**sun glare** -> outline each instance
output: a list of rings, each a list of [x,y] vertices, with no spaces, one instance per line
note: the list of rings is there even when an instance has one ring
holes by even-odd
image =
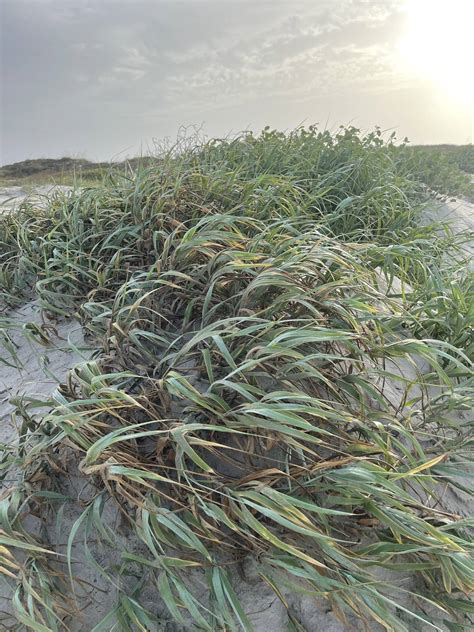
[[[406,6],[407,16],[406,28],[400,44],[400,54],[403,65],[408,72],[420,78],[429,80],[453,100],[474,105],[473,63],[474,59],[474,0],[407,0]]]

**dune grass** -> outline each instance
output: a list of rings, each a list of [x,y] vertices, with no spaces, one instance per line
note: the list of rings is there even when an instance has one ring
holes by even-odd
[[[99,185],[111,171],[127,173],[129,174],[141,166],[157,161],[151,157],[143,156],[128,159],[120,162],[95,162],[79,158],[64,157],[59,159],[41,158],[22,161],[0,167],[0,187],[20,186],[27,190],[43,185],[90,186]]]
[[[464,489],[472,471],[472,425],[459,416],[472,407],[473,286],[460,239],[441,226],[423,227],[420,221],[430,179],[410,170],[393,138],[385,141],[378,130],[364,137],[352,127],[334,135],[311,128],[286,134],[271,131],[171,149],[159,162],[131,174],[111,173],[101,186],[55,196],[44,211],[26,203],[17,213],[0,216],[1,297],[6,310],[34,290],[48,316],[77,316],[98,347],[94,358],[73,368],[43,416],[24,406],[22,413],[28,419],[18,452],[5,450],[3,472],[15,464],[25,475],[3,500],[0,513],[0,559],[4,574],[16,586],[12,605],[19,623],[34,630],[67,630],[70,588],[73,541],[84,531],[86,541],[115,541],[103,513],[105,504],[113,501],[142,547],[141,554],[121,551],[121,565],[101,565],[117,595],[117,605],[95,629],[154,630],[161,615],[142,604],[141,593],[153,587],[176,623],[200,630],[252,630],[251,618],[239,601],[236,570],[248,555],[258,560],[260,577],[287,609],[289,630],[302,630],[287,595],[325,597],[342,620],[348,612],[392,630],[470,630],[474,581],[472,520],[446,511],[439,499],[450,489]],[[65,501],[53,465],[65,456],[97,490],[70,532],[65,572],[57,551],[27,531],[24,510],[59,512]],[[188,582],[194,572],[204,572],[208,596],[197,595]],[[129,576],[144,578],[132,590]]]

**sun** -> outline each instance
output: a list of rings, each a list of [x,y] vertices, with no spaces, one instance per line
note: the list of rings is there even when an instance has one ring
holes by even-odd
[[[407,18],[405,29],[400,42],[399,51],[400,57],[405,70],[421,79],[429,80],[449,98],[474,106],[474,0],[407,0],[405,6]]]

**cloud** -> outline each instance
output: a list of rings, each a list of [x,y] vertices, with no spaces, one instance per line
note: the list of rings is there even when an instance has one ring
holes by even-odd
[[[400,0],[249,0],[2,0],[2,57],[4,162],[35,154],[74,151],[105,157],[129,143],[155,135],[172,133],[181,123],[209,121],[210,131],[246,124],[256,125],[272,118],[288,126],[300,120],[309,102],[325,99],[332,109],[341,95],[389,93],[402,81],[393,64],[393,53],[404,19]]]
[[[246,37],[238,36],[214,48],[203,45],[175,54],[171,58],[175,65],[167,87],[167,94],[172,102],[181,98],[189,107],[195,106],[200,107],[210,100],[215,107],[234,98],[241,100],[255,99],[260,94],[291,95],[293,99],[305,98],[307,94],[315,89],[326,94],[339,89],[342,82],[347,86],[359,82],[364,75],[370,74],[372,82],[378,78],[387,82],[391,80],[390,63],[390,26],[395,15],[377,10],[373,15],[368,4],[365,20],[361,21],[360,10],[351,20],[346,13],[335,13],[327,10],[311,11],[304,16],[287,16],[269,26],[263,24],[259,32]],[[351,9],[352,3],[348,2],[346,8]]]

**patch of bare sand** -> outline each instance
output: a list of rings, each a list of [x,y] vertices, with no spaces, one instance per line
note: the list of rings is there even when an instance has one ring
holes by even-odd
[[[474,232],[474,203],[461,199],[453,199],[442,203],[437,203],[433,202],[426,211],[424,215],[426,223],[437,221],[448,222],[454,234],[461,236],[471,234],[471,238],[465,242],[465,246],[466,254],[474,257],[474,242],[472,235]]]
[[[469,230],[474,230],[474,204],[466,200],[460,199],[452,199],[434,207],[430,215],[435,219],[449,221],[452,225],[454,232],[458,233]]]
[[[3,358],[11,364],[17,364],[17,368],[0,363],[0,442],[6,443],[16,437],[17,430],[11,417],[16,407],[10,402],[14,397],[36,397],[40,399],[48,398],[55,386],[62,381],[73,364],[81,359],[80,355],[72,351],[71,344],[80,348],[85,347],[81,326],[73,320],[56,323],[48,322],[44,328],[44,332],[51,340],[49,345],[38,344],[33,335],[29,335],[23,327],[31,323],[42,326],[41,311],[39,305],[35,300],[8,314],[8,320],[19,328],[9,330],[9,334],[16,358],[5,349],[1,351]]]
[[[51,195],[58,194],[68,193],[72,191],[72,187],[63,185],[44,185],[36,187],[30,191],[23,187],[17,186],[4,187],[0,188],[0,213],[10,212],[16,208],[22,203],[27,200],[33,202],[39,206],[44,206]]]

